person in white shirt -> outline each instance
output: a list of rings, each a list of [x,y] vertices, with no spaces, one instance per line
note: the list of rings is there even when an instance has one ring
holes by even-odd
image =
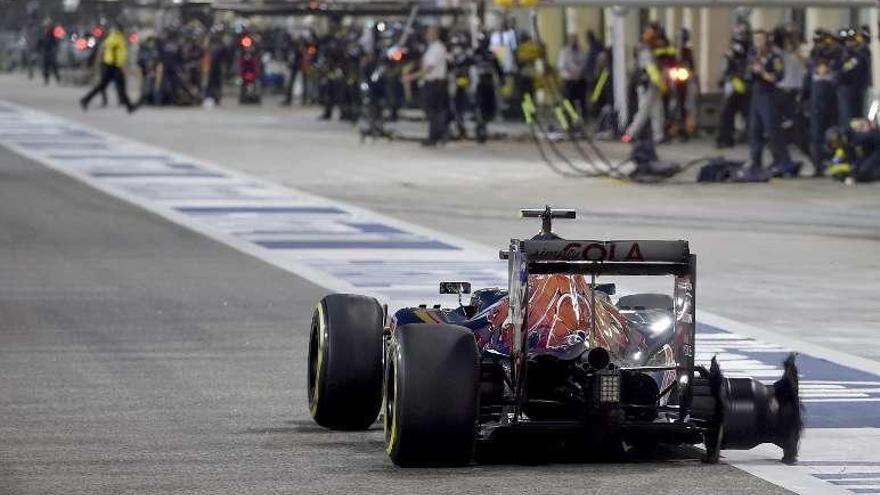
[[[665,114],[663,104],[663,95],[668,89],[663,75],[658,66],[653,50],[658,46],[659,38],[659,32],[656,25],[650,25],[643,31],[637,59],[637,67],[634,82],[637,86],[637,109],[629,126],[622,137],[623,143],[629,143],[639,138],[645,125],[650,121],[654,143],[665,143]]]
[[[801,50],[800,34],[780,28],[774,31],[774,36],[781,38],[777,44],[784,66],[783,79],[778,83],[781,91],[781,126],[789,135],[785,136],[791,141],[797,141],[797,137],[790,135],[798,133],[789,131],[797,126],[797,110],[806,72],[806,62]]]
[[[582,118],[586,117],[587,112],[586,87],[586,82],[584,70],[584,66],[586,61],[586,55],[580,49],[576,34],[569,34],[567,44],[560,50],[557,61],[557,66],[560,78],[562,82],[564,95],[581,113]]]
[[[406,76],[404,83],[419,79],[422,83],[421,89],[426,116],[429,122],[428,138],[421,143],[426,146],[432,146],[446,139],[448,121],[449,99],[447,74],[448,68],[448,56],[446,48],[440,38],[440,26],[429,26],[426,33],[427,48],[421,59],[421,69]]]

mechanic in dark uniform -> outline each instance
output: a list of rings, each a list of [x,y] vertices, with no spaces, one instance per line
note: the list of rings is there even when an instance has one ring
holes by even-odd
[[[358,119],[361,102],[360,94],[361,66],[362,62],[365,57],[365,52],[359,43],[355,31],[350,31],[344,38],[344,45],[342,98],[341,109],[342,115],[341,119],[346,120],[355,124]]]
[[[340,107],[340,121],[347,117],[344,105],[345,93],[345,76],[343,68],[345,60],[345,41],[338,35],[334,36],[330,35],[322,40],[318,54],[321,77],[321,97],[324,109],[321,120],[331,120],[334,107]]]
[[[725,64],[721,79],[718,84],[722,87],[723,99],[721,111],[719,115],[718,134],[716,143],[718,148],[734,147],[735,141],[735,122],[737,113],[743,116],[743,120],[748,121],[750,93],[747,80],[748,58],[748,47],[749,43],[740,36],[735,36],[731,41],[731,45],[725,56]]]
[[[863,182],[871,182],[880,180],[880,131],[870,122],[865,119],[857,119],[852,121],[850,127],[832,127],[826,132],[827,146],[834,154],[834,160],[828,171],[831,176],[850,185]]]
[[[301,42],[292,35],[288,34],[286,37],[286,50],[285,54],[290,74],[284,89],[285,97],[280,105],[285,106],[292,106],[294,84],[297,76],[302,66],[303,52],[303,48]]]
[[[222,36],[218,31],[211,35],[208,51],[209,59],[209,65],[208,74],[205,91],[205,97],[213,100],[216,104],[220,104],[222,97],[222,87],[224,76],[224,69],[229,54],[225,43]]]
[[[158,103],[164,105],[170,105],[177,104],[179,100],[179,93],[183,83],[180,76],[181,58],[181,46],[177,33],[173,31],[168,31],[159,47],[161,73],[161,78]]]
[[[848,126],[851,119],[863,117],[863,105],[866,88],[865,83],[870,77],[869,71],[870,54],[865,52],[860,43],[860,37],[853,28],[840,30],[840,36],[844,43],[837,95],[838,109],[838,124],[842,127]]]
[[[45,85],[50,84],[50,79],[54,76],[56,83],[61,84],[57,58],[59,43],[59,36],[56,36],[56,30],[63,33],[63,29],[47,20],[44,24],[44,30],[41,37],[36,44],[41,57],[43,76]]]
[[[872,58],[870,46],[871,36],[870,28],[866,25],[862,25],[856,33],[859,52],[865,62],[865,67],[863,71],[863,76],[860,82],[863,96],[866,100],[869,96],[869,92],[873,84],[873,79]],[[864,109],[864,105],[860,108]]]
[[[780,96],[778,84],[784,76],[784,64],[782,58],[771,48],[767,31],[757,30],[753,34],[754,48],[748,70],[748,76],[752,84],[752,93],[750,105],[749,128],[750,163],[740,170],[735,179],[742,181],[765,181],[769,178],[762,164],[762,153],[768,138],[773,160],[770,172],[787,171],[792,165],[786,146],[782,138],[780,116],[778,111]]]
[[[474,64],[473,55],[469,46],[469,41],[464,33],[459,33],[452,36],[450,41],[451,49],[451,59],[449,67],[454,85],[451,108],[453,120],[458,133],[459,139],[467,139],[467,129],[465,123],[466,116],[471,110],[470,92],[471,88],[471,70]]]
[[[476,74],[476,84],[474,97],[477,125],[476,133],[478,142],[484,142],[488,137],[487,124],[494,120],[498,109],[496,94],[496,81],[503,81],[503,71],[497,58],[490,48],[489,37],[484,33],[479,33],[477,42],[477,46],[473,54],[474,70]]]
[[[835,123],[836,105],[837,64],[841,53],[841,48],[833,34],[823,29],[817,29],[814,34],[813,41],[814,47],[811,52],[804,83],[804,98],[807,102],[810,126],[809,133],[809,150],[815,176],[823,176],[825,169],[825,154],[826,130]]]

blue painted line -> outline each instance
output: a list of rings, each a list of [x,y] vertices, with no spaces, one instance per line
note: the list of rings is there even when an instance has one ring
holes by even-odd
[[[405,232],[401,230],[381,223],[356,223],[344,222],[345,224],[356,228],[365,233],[399,234]]]
[[[232,180],[220,181],[216,183],[196,183],[183,181],[175,182],[158,182],[147,180],[142,181],[121,183],[117,187],[125,192],[142,198],[159,201],[182,200],[245,201],[262,201],[273,198],[286,199],[284,195],[279,192],[269,191],[267,187],[257,183],[248,183]]]
[[[166,166],[173,169],[186,170],[197,170],[201,171],[206,170],[198,165],[192,163],[178,162],[173,162],[171,163],[167,163]]]
[[[880,489],[874,488],[863,489],[861,488],[854,488],[849,490],[850,491],[854,493],[861,494],[880,494]]]
[[[290,213],[301,214],[305,213],[312,214],[342,214],[346,211],[335,207],[298,207],[244,206],[242,207],[185,207],[177,208],[178,211],[189,214],[214,214],[218,215],[234,213],[256,213],[275,214]]]
[[[265,229],[243,230],[236,231],[233,229],[236,234],[244,236],[258,236],[265,235],[284,236],[287,238],[296,238],[306,236],[320,236],[324,237],[341,236],[351,236],[353,233],[335,232],[328,232],[325,230],[311,230],[296,228],[291,228],[289,229]]]
[[[77,149],[88,149],[92,150],[109,149],[107,144],[103,143],[70,142],[63,143],[55,142],[18,142],[17,144],[23,147],[35,149],[52,148]]]
[[[274,240],[278,241],[283,240],[295,240],[305,238],[312,238],[319,237],[330,242],[336,242],[336,239],[345,238],[352,240],[359,240],[382,239],[391,241],[402,238],[413,239],[422,239],[422,237],[414,234],[402,231],[385,236],[367,232],[353,231],[336,232],[320,228],[300,228],[293,226],[289,228],[267,229],[250,229],[243,226],[237,228],[233,227],[226,227],[230,232],[242,236],[264,236],[268,235],[277,236]],[[339,225],[337,222],[329,225]]]
[[[321,240],[323,241],[259,241],[254,244],[271,249],[390,249],[413,250],[459,250],[462,249],[436,240],[414,241],[390,241],[386,240],[366,241],[360,241],[356,240],[350,241],[343,240],[335,241]]]
[[[823,480],[834,480],[857,479],[865,478],[871,480],[878,480],[880,483],[880,472],[847,472],[843,473],[817,473],[812,475]]]
[[[97,141],[104,141],[104,139],[99,136],[83,131],[76,131],[72,130],[68,131],[62,131],[55,133],[47,133],[24,131],[6,131],[0,130],[0,135],[7,139],[13,140],[44,139],[51,138],[55,139],[62,138],[86,138]]]
[[[88,174],[97,178],[122,178],[145,177],[149,178],[164,177],[202,177],[211,178],[224,177],[224,175],[210,172],[195,172],[191,173],[181,172],[147,172],[139,173],[133,172],[129,173],[117,172],[97,172]]]
[[[69,154],[51,153],[48,158],[59,160],[139,160],[137,161],[146,160],[169,161],[172,158],[166,155],[142,154],[77,154],[73,155]]]

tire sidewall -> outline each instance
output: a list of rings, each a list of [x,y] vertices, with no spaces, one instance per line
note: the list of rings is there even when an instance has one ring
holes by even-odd
[[[452,325],[414,324],[396,329],[387,350],[385,380],[385,420],[386,452],[394,463],[400,466],[451,466],[467,464],[472,457],[476,435],[476,423],[478,415],[479,355],[473,335],[468,329]]]

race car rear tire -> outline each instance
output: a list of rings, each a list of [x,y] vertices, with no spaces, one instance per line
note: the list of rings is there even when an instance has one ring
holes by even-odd
[[[309,348],[308,371],[308,397],[311,417],[320,425],[331,429],[348,430],[363,430],[369,428],[376,420],[381,406],[384,311],[381,305],[373,298],[348,294],[331,294],[322,299],[316,308],[312,321]]]
[[[404,467],[447,466],[467,465],[473,456],[478,412],[479,356],[473,332],[460,326],[436,324],[411,324],[395,329],[386,359],[385,380],[385,424],[386,452],[394,464]]]

